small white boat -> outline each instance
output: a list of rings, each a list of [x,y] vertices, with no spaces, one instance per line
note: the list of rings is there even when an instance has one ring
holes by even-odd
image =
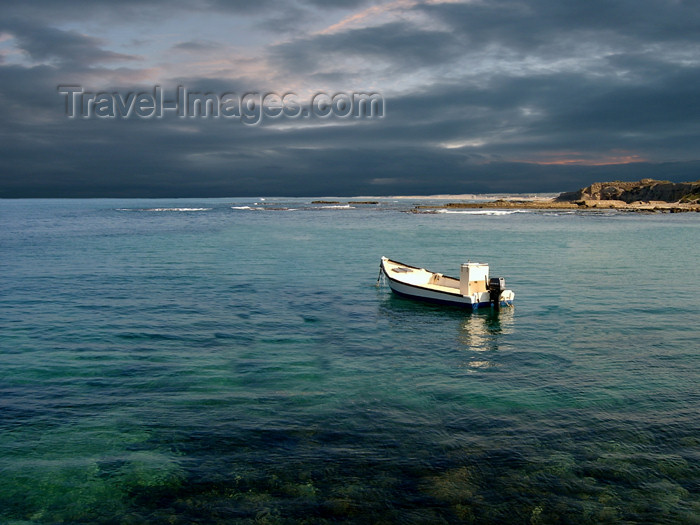
[[[467,262],[461,265],[459,279],[405,264],[382,257],[380,265],[380,275],[386,276],[391,290],[398,295],[414,299],[469,308],[512,306],[515,292],[505,289],[505,278],[489,278],[489,264]]]

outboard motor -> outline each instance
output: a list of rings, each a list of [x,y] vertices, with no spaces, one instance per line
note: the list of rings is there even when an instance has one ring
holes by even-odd
[[[489,279],[489,293],[491,305],[496,309],[500,308],[500,298],[501,294],[505,289],[505,278],[501,277],[495,277]]]

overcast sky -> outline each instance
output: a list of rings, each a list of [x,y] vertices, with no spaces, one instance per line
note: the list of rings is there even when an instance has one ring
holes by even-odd
[[[235,0],[115,1],[99,0],[0,2],[0,197],[37,196],[320,196],[508,192],[551,192],[572,190],[595,181],[651,177],[679,181],[700,179],[700,3],[696,0]],[[382,117],[281,115],[252,125],[241,118],[181,117],[174,111],[151,117],[66,116],[66,99],[57,86],[78,86],[86,92],[116,93],[123,98],[159,87],[166,98],[175,99],[178,85],[193,93],[293,93],[300,107],[318,93],[377,93],[384,101]]]

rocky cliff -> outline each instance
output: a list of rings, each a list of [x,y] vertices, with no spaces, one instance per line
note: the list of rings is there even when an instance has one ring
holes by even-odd
[[[597,200],[603,201],[608,200],[622,201],[628,203],[643,201],[653,201],[695,203],[700,204],[700,181],[695,182],[677,183],[647,179],[636,182],[623,182],[619,181],[596,183],[573,192],[562,193],[554,200],[560,202],[567,202]]]

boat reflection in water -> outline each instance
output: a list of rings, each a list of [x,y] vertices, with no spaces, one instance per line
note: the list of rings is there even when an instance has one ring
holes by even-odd
[[[470,315],[464,317],[459,326],[458,339],[466,351],[475,353],[465,365],[473,371],[494,367],[495,365],[486,353],[496,351],[504,342],[504,337],[513,332],[515,313],[515,309],[475,311]]]
[[[516,308],[465,310],[453,308],[445,308],[434,304],[418,302],[391,295],[382,297],[379,307],[379,316],[390,323],[391,328],[407,335],[414,331],[424,334],[428,330],[435,334],[435,344],[446,345],[445,348],[453,348],[460,353],[460,366],[473,371],[494,367],[494,353],[500,350],[512,349],[509,336],[514,332]]]

